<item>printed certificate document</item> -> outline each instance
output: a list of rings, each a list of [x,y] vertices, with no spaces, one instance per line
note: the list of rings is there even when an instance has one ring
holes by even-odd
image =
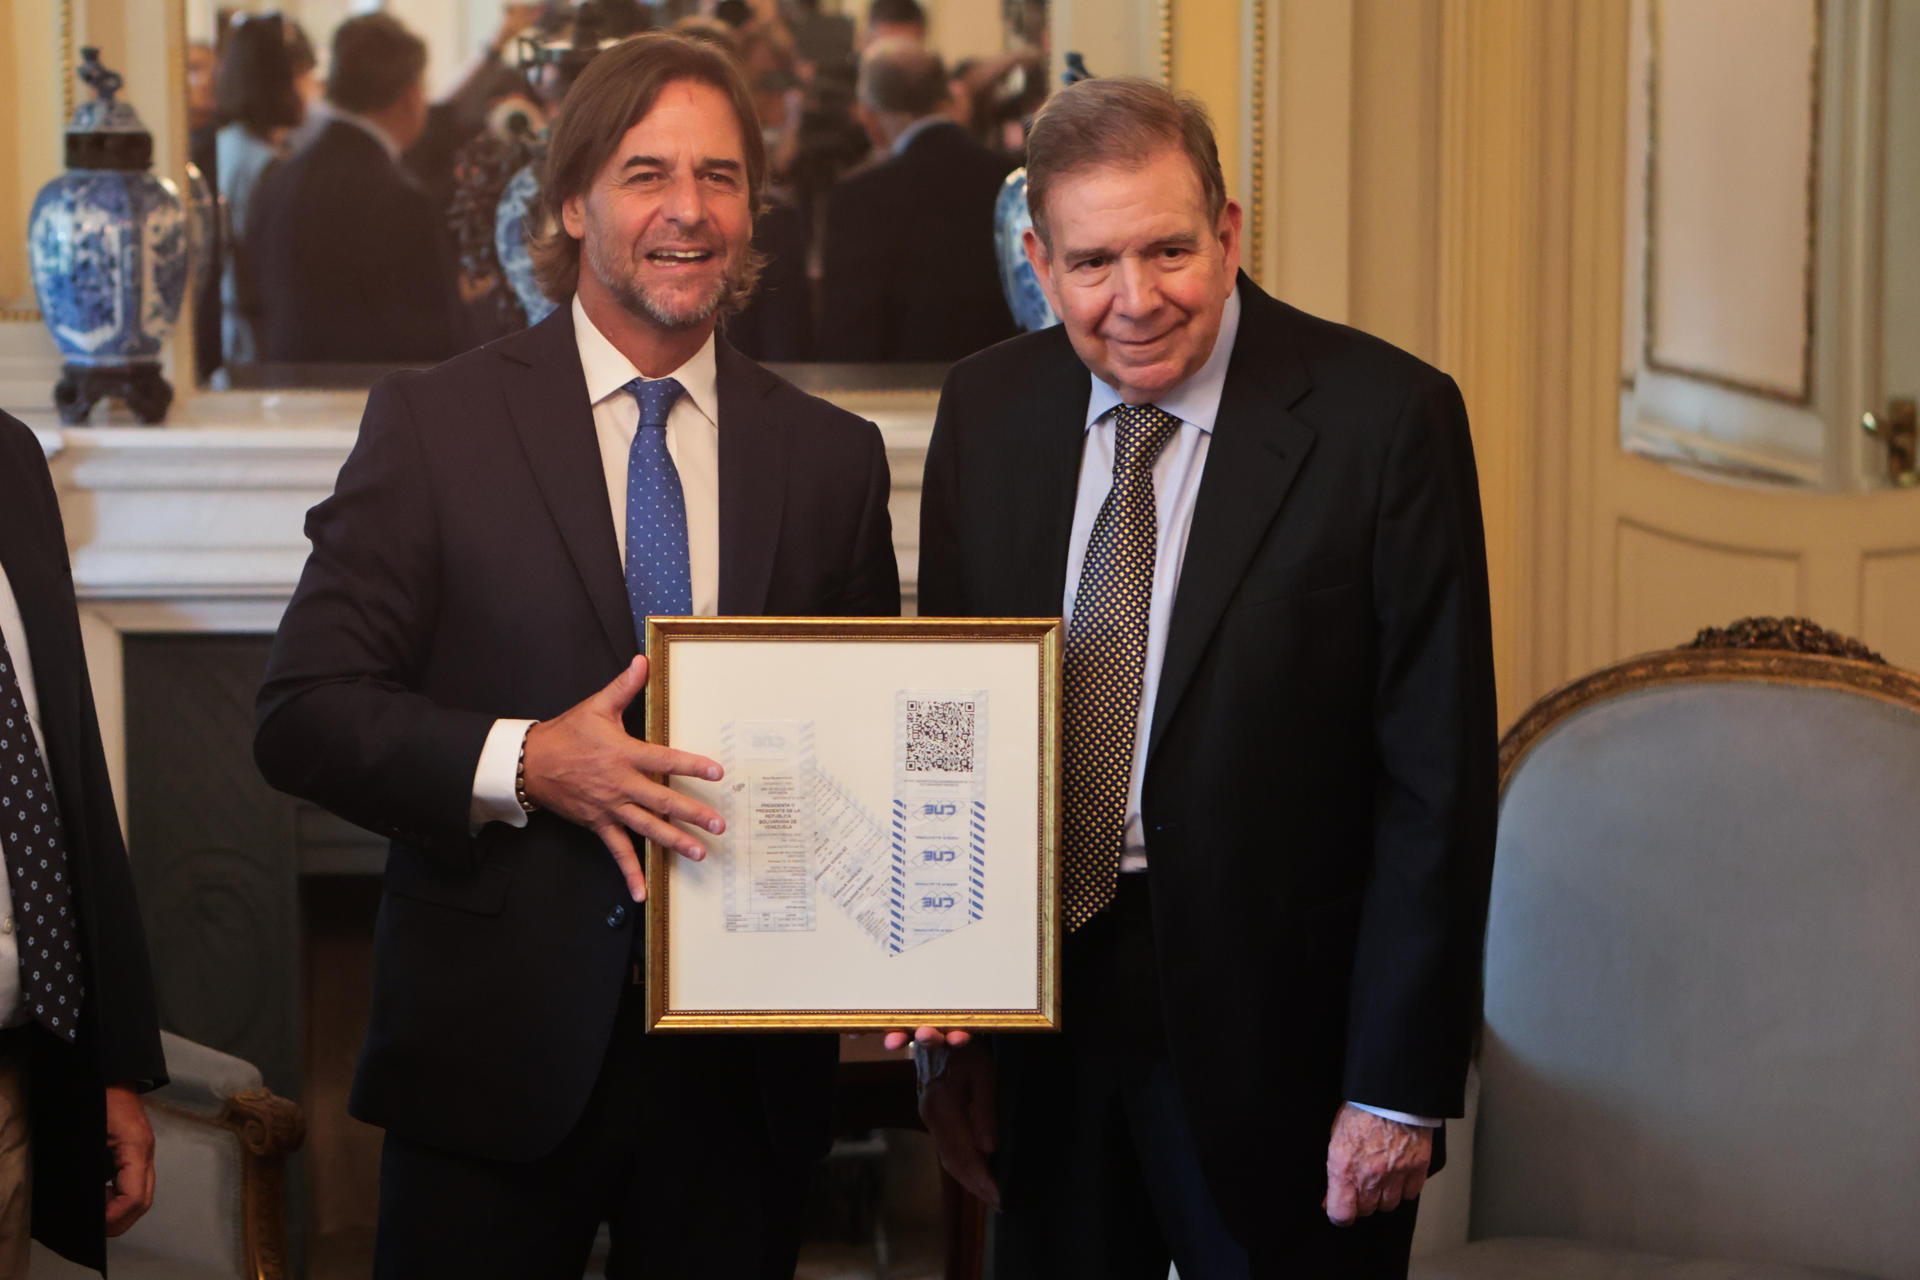
[[[649,1026],[661,1030],[761,1027],[865,1029],[937,1024],[978,1028],[1051,1028],[1058,1023],[1057,856],[1060,623],[1056,620],[657,618],[648,622],[650,740],[718,759],[725,773],[717,783],[675,777],[671,783],[720,811],[728,830],[702,839],[710,855],[700,863],[648,846]]]

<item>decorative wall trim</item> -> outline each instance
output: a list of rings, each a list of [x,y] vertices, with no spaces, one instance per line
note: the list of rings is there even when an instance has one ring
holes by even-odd
[[[1473,0],[1452,0],[1443,7],[1439,199],[1438,364],[1457,379],[1469,407],[1486,531],[1498,699],[1504,724],[1550,677],[1539,666],[1550,634],[1532,624],[1537,602],[1559,587],[1551,558],[1559,548],[1561,508],[1547,497],[1563,472],[1561,443],[1541,426],[1562,420],[1562,381],[1570,349],[1565,343],[1566,277],[1579,266],[1567,249],[1564,207],[1552,201],[1555,157],[1571,154],[1562,130],[1571,124],[1565,100],[1573,93],[1560,72],[1575,56],[1574,10],[1564,5],[1492,5]]]
[[[1805,178],[1807,233],[1803,263],[1803,300],[1804,326],[1799,387],[1789,388],[1751,382],[1716,372],[1662,360],[1658,356],[1656,283],[1659,259],[1656,211],[1658,195],[1660,30],[1663,0],[1649,0],[1647,8],[1649,28],[1648,111],[1643,220],[1645,256],[1642,266],[1643,362],[1649,370],[1684,377],[1710,386],[1798,406],[1811,405],[1813,392],[1818,271],[1819,183],[1821,174],[1826,0],[1813,0],[1810,66],[1809,158]]]
[[[57,35],[57,51],[60,68],[60,91],[61,113],[57,126],[63,130],[75,111],[74,92],[75,50],[73,40],[73,0],[58,0]],[[0,306],[0,323],[40,323],[44,317],[36,305],[18,307]]]
[[[1823,479],[1823,467],[1798,455],[1735,444],[1656,421],[1643,414],[1622,432],[1621,447],[1627,452],[1706,477],[1810,490],[1819,488]]]
[[[1162,83],[1171,87],[1173,82],[1174,0],[1157,0],[1159,73]]]
[[[58,37],[61,72],[60,85],[62,111],[58,124],[63,129],[76,110],[75,87],[76,51],[73,38],[73,0],[59,0]]]
[[[1254,281],[1264,281],[1264,244],[1266,196],[1266,159],[1265,154],[1268,59],[1268,0],[1254,0],[1250,6],[1252,27],[1249,108],[1248,188],[1250,195],[1248,218],[1250,229],[1247,238],[1246,270]]]

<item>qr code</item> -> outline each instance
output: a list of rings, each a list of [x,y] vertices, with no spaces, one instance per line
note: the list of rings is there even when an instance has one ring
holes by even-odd
[[[908,700],[907,707],[906,771],[911,772],[971,773],[974,768],[974,748],[976,705],[974,701],[954,701]]]

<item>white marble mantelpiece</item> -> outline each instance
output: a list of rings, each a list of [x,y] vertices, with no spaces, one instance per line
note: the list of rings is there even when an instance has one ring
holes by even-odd
[[[19,412],[48,455],[65,523],[92,680],[116,796],[125,799],[124,637],[129,634],[188,632],[266,634],[275,628],[307,555],[304,513],[328,494],[355,438],[365,392],[286,392],[188,395],[161,427],[142,427],[123,413],[95,411],[94,426],[66,428],[51,410]],[[904,591],[910,602],[916,577],[920,484],[938,394],[929,390],[836,392],[827,398],[879,424],[894,478],[890,507]]]

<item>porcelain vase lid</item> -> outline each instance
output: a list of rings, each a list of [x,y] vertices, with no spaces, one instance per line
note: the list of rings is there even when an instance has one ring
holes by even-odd
[[[65,130],[67,168],[72,169],[102,169],[145,170],[151,166],[153,139],[132,105],[116,98],[124,78],[101,63],[99,48],[88,47],[81,49],[82,63],[76,75],[94,91],[95,97],[79,106]]]

